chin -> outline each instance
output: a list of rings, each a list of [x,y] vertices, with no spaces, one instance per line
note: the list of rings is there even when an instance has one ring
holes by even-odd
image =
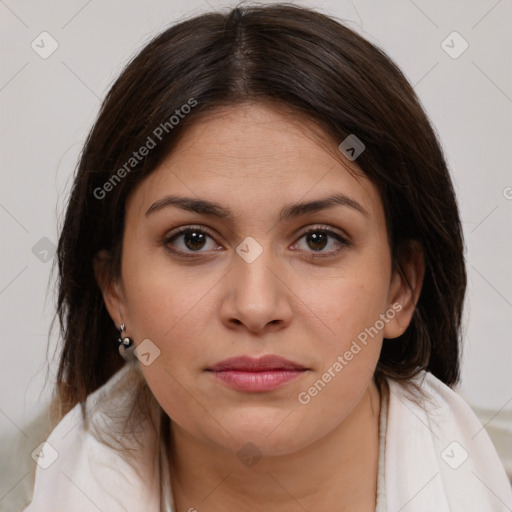
[[[280,414],[270,419],[254,413],[251,417],[243,413],[239,413],[238,420],[225,420],[226,425],[229,425],[228,430],[231,436],[224,432],[222,438],[209,439],[223,448],[235,453],[238,457],[252,454],[267,457],[285,455],[296,452],[316,441],[315,433],[311,431],[311,439],[304,428],[304,424],[297,425],[291,421],[293,413],[287,418],[287,414]]]

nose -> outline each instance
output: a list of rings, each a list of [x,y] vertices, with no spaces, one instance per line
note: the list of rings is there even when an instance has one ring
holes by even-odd
[[[292,308],[291,301],[293,293],[285,283],[285,276],[269,248],[265,248],[261,254],[253,261],[249,262],[237,254],[234,255],[233,268],[226,276],[224,297],[220,310],[222,321],[229,329],[246,329],[252,333],[257,334],[280,330],[289,325],[292,317]]]

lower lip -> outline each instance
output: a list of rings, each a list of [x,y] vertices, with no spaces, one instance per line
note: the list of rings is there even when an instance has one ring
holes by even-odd
[[[223,371],[212,371],[213,375],[232,388],[240,391],[261,392],[273,390],[280,387],[301,375],[306,371],[302,370],[272,370],[256,372],[252,371],[228,370]]]

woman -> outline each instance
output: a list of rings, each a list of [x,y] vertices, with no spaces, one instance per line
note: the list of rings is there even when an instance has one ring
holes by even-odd
[[[58,377],[58,396],[63,417],[42,448],[42,458],[53,463],[39,464],[30,512],[49,510],[212,511],[246,510],[285,511],[500,511],[512,508],[512,493],[493,445],[468,405],[450,388],[458,382],[460,325],[466,283],[461,226],[452,184],[440,146],[419,101],[401,72],[380,50],[338,22],[311,10],[287,5],[235,8],[227,14],[207,14],[179,23],[152,40],[125,69],[108,94],[82,154],[59,243],[59,313],[64,340]]]

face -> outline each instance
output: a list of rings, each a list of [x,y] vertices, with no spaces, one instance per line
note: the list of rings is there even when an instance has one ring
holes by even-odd
[[[362,175],[355,176],[347,169],[358,169],[355,163],[336,158],[312,133],[312,124],[266,106],[250,104],[211,114],[191,126],[174,151],[134,190],[127,203],[120,281],[103,290],[106,304],[115,324],[126,323],[126,332],[138,345],[145,339],[149,365],[140,365],[153,394],[179,430],[203,442],[235,452],[250,441],[264,454],[285,454],[300,450],[332,432],[348,418],[371,384],[383,340],[401,335],[410,319],[401,281],[391,273],[391,259],[382,204],[376,187]],[[239,356],[257,357],[275,355],[296,364],[293,370],[278,362],[258,376],[249,371],[211,371],[220,361]],[[214,202],[219,208],[201,209],[192,203],[173,204],[170,197]],[[337,195],[338,199],[317,210],[314,204]],[[297,203],[311,203],[310,207],[298,208]]]

